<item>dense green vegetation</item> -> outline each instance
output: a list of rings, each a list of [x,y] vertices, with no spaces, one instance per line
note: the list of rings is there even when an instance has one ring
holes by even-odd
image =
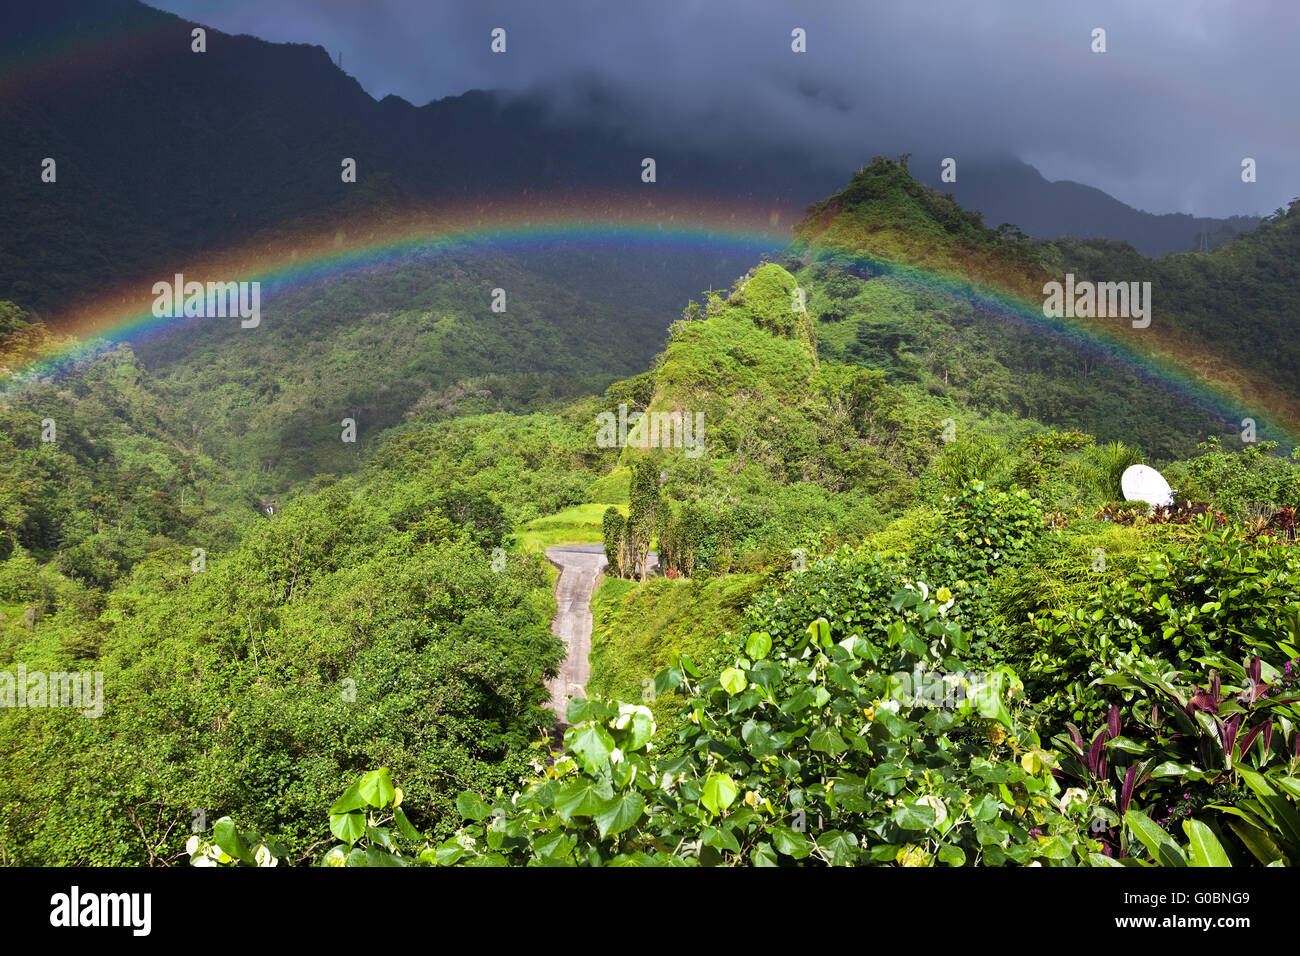
[[[461,831],[442,842],[414,832],[399,840],[335,828],[337,865],[422,862],[450,865],[946,865],[983,864],[1208,866],[1295,863],[1300,848],[1296,677],[1300,604],[1287,582],[1300,568],[1294,548],[1271,540],[1253,546],[1238,528],[1164,526],[1151,570],[1131,576],[1092,569],[1101,585],[1086,606],[1003,623],[1021,637],[1046,637],[1031,653],[1019,639],[977,650],[965,638],[981,611],[960,608],[941,571],[925,580],[914,559],[849,548],[776,582],[752,604],[744,634],[720,638],[712,667],[682,653],[653,678],[653,696],[675,691],[690,719],[669,721],[641,703],[573,701],[562,757],[518,788],[460,796]],[[974,487],[947,512],[962,511],[988,541],[1017,536],[1027,508]],[[1088,525],[1041,531],[1055,545],[1091,544],[1097,533]],[[1240,605],[1203,600],[1220,592],[1242,597]],[[1171,640],[1171,621],[1194,621]],[[1192,570],[1219,567],[1212,581]],[[924,543],[942,551],[943,533]],[[1272,608],[1287,607],[1280,627]]]
[[[495,563],[485,545],[501,543],[500,507],[462,507],[476,491],[456,493],[427,474],[426,448],[388,448],[389,471],[347,480],[301,496],[271,519],[257,521],[229,551],[207,553],[204,568],[191,563],[189,548],[159,548],[138,563],[106,593],[43,566],[24,552],[4,562],[0,589],[6,610],[3,652],[8,669],[101,670],[109,699],[102,717],[90,720],[67,710],[12,709],[4,714],[2,842],[8,862],[101,864],[172,860],[195,812],[214,818],[232,810],[276,833],[300,856],[314,843],[310,813],[361,764],[399,765],[421,825],[447,828],[450,803],[460,788],[510,782],[526,767],[531,745],[548,725],[541,680],[553,672],[562,651],[548,629],[555,606],[541,559],[517,554]],[[24,605],[42,609],[34,628],[19,613]]]
[[[479,273],[456,266],[436,282],[422,269],[300,293],[258,343],[227,328],[110,352],[55,380],[17,384],[9,374],[51,344],[52,334],[10,305],[0,307],[0,673],[101,672],[102,714],[45,706],[0,706],[0,862],[11,864],[329,863],[767,865],[1300,863],[1299,557],[1294,542],[1298,471],[1271,440],[1249,445],[1113,367],[991,321],[980,310],[843,258],[853,244],[1011,286],[1040,279],[1054,247],[993,230],[881,160],[807,218],[793,253],[690,305],[647,367],[641,335],[606,316],[562,321],[584,304],[519,273],[509,316],[491,315]],[[548,545],[603,542],[611,566],[595,595],[590,699],[573,701],[558,749],[544,683],[560,662]],[[1187,507],[1155,511],[1122,500],[1119,475],[1143,460],[1162,467]],[[361,423],[356,444],[340,437],[342,417]],[[608,424],[643,416],[614,442]],[[663,573],[644,574],[652,550]]]

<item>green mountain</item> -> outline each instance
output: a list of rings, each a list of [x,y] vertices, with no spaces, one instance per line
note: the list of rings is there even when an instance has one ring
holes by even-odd
[[[1171,356],[1177,363],[1240,396],[1240,404],[1283,425],[1296,422],[1295,346],[1287,306],[1298,287],[1293,265],[1300,240],[1296,205],[1209,255],[1184,254],[1150,261],[1125,244],[1100,240],[1044,242],[1028,239],[1009,229],[993,230],[947,197],[914,181],[902,163],[878,159],[862,169],[845,189],[814,207],[796,230],[797,279],[809,292],[809,308],[818,318],[818,347],[825,358],[885,369],[891,381],[919,383],[931,393],[986,412],[1002,412],[1087,431],[1101,439],[1127,441],[1160,458],[1187,455],[1204,436],[1236,437],[1241,423],[1192,404],[1167,388],[1150,367],[1122,367],[1103,351],[1081,349],[1039,323],[1012,319],[961,294],[961,282],[973,280],[1036,304],[1044,301],[1043,286],[1072,272],[1079,281],[1151,282],[1154,321],[1148,329],[1134,329],[1121,319],[1096,319],[1092,325],[1142,355]],[[914,266],[924,275],[963,277],[936,286],[893,271],[892,265]],[[1270,435],[1290,446],[1287,434]]]

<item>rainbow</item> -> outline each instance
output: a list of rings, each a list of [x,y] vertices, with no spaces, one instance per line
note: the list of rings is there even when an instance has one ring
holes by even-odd
[[[1115,365],[1224,421],[1225,425],[1254,417],[1261,440],[1274,437],[1289,447],[1300,439],[1300,410],[1290,396],[1180,339],[1176,334],[1135,336],[1121,331],[1123,321],[1045,318],[1041,299],[975,282],[961,273],[849,251],[790,243],[789,210],[746,207],[699,200],[653,201],[632,197],[592,199],[519,197],[381,216],[355,217],[260,236],[239,247],[194,262],[179,262],[128,283],[84,309],[50,322],[60,334],[58,346],[16,368],[0,385],[0,394],[73,371],[115,345],[138,341],[194,321],[228,321],[154,315],[152,283],[171,280],[176,272],[200,281],[260,281],[264,315],[273,323],[275,298],[291,290],[366,271],[389,269],[450,255],[523,252],[569,244],[603,247],[635,245],[741,253],[757,262],[760,254],[787,251],[804,256],[827,256],[837,264],[884,276],[905,286],[968,303],[1007,322],[1040,333]]]

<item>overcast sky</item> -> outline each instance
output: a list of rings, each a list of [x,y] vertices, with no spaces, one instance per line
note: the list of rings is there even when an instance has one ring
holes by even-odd
[[[968,157],[1011,154],[1037,166],[1049,179],[1072,179],[1093,185],[1142,210],[1218,216],[1270,212],[1300,194],[1300,4],[1295,0],[800,0],[368,0],[153,0],[152,5],[228,32],[324,45],[375,98],[394,93],[416,104],[473,89],[573,88],[574,78],[595,79],[631,102],[623,117],[657,135],[703,138],[731,151],[756,137],[803,146],[854,167],[878,153]],[[492,28],[507,29],[507,53],[489,52]],[[1241,183],[1242,158],[1257,160],[1258,183]],[[791,52],[791,29],[807,30],[807,53]],[[1107,53],[1092,53],[1092,30],[1105,28]]]

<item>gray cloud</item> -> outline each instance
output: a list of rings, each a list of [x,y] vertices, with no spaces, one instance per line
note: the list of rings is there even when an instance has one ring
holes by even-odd
[[[653,135],[691,139],[727,151],[755,143],[794,145],[851,169],[876,153],[966,158],[1012,155],[1034,164],[1050,179],[1070,178],[1096,186],[1141,209],[1217,216],[1270,211],[1300,194],[1300,120],[1293,105],[1300,78],[1294,1],[1096,0],[1086,5],[1026,0],[895,0],[891,2],[759,2],[755,0],[487,0],[475,3],[383,0],[361,5],[343,0],[155,0],[153,5],[229,32],[247,32],[269,40],[317,43],[343,56],[343,66],[376,98],[393,93],[418,104],[471,89],[566,89],[569,108],[591,109],[580,84],[595,78],[623,103],[616,117]],[[499,25],[509,31],[506,55],[489,52],[489,32]],[[1258,161],[1259,183],[1240,183],[1240,162],[1247,155]],[[791,53],[790,30],[807,29],[808,53]],[[1107,30],[1107,54],[1089,50],[1092,28]]]

